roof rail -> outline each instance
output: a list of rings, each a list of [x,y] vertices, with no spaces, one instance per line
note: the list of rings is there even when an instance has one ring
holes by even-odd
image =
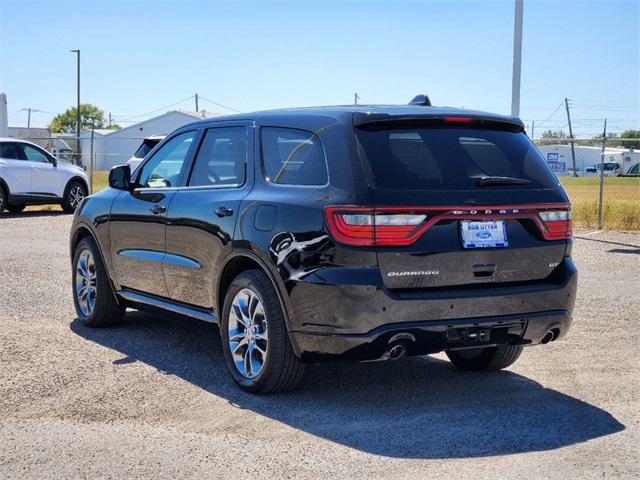
[[[432,106],[431,102],[429,98],[426,94],[419,94],[414,97],[409,103],[409,105],[431,106]]]

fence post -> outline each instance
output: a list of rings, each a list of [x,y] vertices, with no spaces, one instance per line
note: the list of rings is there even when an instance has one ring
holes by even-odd
[[[89,194],[93,194],[93,188],[94,166],[94,138],[95,122],[93,120],[91,130],[90,153],[89,177]]]
[[[605,152],[607,133],[607,120],[605,117],[604,123],[604,127],[602,145],[601,159],[599,173],[599,189],[598,212],[598,230],[603,228],[602,218],[603,208],[603,198],[604,176],[604,162]]]

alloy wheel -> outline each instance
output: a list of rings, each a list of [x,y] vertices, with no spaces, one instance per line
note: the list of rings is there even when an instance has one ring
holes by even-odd
[[[85,197],[84,190],[79,186],[77,185],[72,187],[69,193],[69,202],[71,206],[75,209],[83,199]]]
[[[83,249],[79,254],[76,267],[75,284],[75,292],[78,305],[82,314],[86,317],[91,316],[95,310],[97,290],[96,273],[96,267],[93,255],[89,250]]]
[[[233,299],[229,313],[228,330],[228,343],[235,367],[244,378],[252,379],[259,375],[265,365],[268,352],[268,327],[267,320],[261,300],[255,292],[247,287],[237,293]]]

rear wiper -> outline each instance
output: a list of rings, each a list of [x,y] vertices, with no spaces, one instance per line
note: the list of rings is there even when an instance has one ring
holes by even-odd
[[[500,176],[485,176],[477,178],[476,183],[478,186],[497,185],[525,185],[531,183],[530,180],[525,179],[521,178]]]

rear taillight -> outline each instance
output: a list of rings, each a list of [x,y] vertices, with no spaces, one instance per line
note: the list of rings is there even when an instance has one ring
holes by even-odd
[[[538,213],[544,228],[542,232],[545,239],[550,240],[558,240],[571,238],[572,234],[571,217],[571,213],[569,209],[564,209],[562,210],[545,210]]]
[[[417,241],[429,228],[443,220],[491,221],[496,220],[512,221],[529,220],[533,222],[545,240],[559,240],[571,238],[572,234],[570,205],[559,204],[539,204],[496,206],[471,206],[466,205],[456,206],[381,206],[377,207],[345,206],[330,206],[325,208],[325,215],[329,232],[334,240],[345,245],[358,246],[408,246]]]
[[[326,220],[330,233],[334,239],[343,244],[357,246],[390,245],[404,246],[412,244],[419,236],[427,215],[416,213],[376,213],[373,208],[363,207],[327,207],[325,211]]]

